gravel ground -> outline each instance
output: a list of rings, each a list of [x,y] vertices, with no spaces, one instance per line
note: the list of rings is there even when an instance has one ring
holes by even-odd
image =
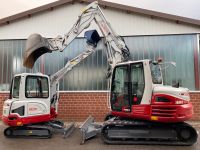
[[[81,137],[78,129],[77,128],[69,138],[63,139],[61,134],[57,134],[55,135],[50,139],[9,139],[4,137],[3,132],[3,131],[6,127],[1,123],[0,124],[0,150],[105,150],[103,149],[110,150],[133,150],[131,149],[138,150],[189,150],[200,150],[200,136],[198,139],[197,143],[196,143],[192,146],[170,146],[150,145],[110,145],[104,144],[101,140],[99,136],[96,137],[87,141],[84,145],[80,145],[80,143]],[[200,132],[200,122],[190,122],[196,129]]]

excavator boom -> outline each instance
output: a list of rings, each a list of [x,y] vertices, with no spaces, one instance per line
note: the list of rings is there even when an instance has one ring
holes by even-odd
[[[116,34],[105,17],[103,13],[98,5],[98,2],[95,1],[84,8],[77,20],[73,26],[69,31],[69,32],[62,37],[63,36],[58,36],[55,38],[51,39],[47,39],[38,34],[31,34],[27,40],[26,48],[24,58],[24,63],[23,61],[24,66],[28,68],[32,68],[33,67],[36,60],[42,55],[49,52],[56,51],[58,50],[62,52],[83,30],[89,27],[92,21],[96,23],[105,39],[105,43],[107,47],[106,52],[108,59],[108,61],[112,69],[118,63],[122,62],[128,59],[129,57],[129,51],[124,41],[121,37]]]

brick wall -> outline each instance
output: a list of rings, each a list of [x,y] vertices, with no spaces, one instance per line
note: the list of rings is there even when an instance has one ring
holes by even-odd
[[[2,111],[4,99],[5,100],[8,98],[9,94],[7,93],[0,93],[0,117],[2,115]]]
[[[190,93],[191,99],[191,101],[193,105],[194,114],[192,120],[196,120],[200,121],[200,92],[192,92]]]
[[[109,93],[103,92],[73,92],[71,93],[67,92],[65,93],[60,93],[59,112],[59,118],[65,121],[75,121],[79,122],[83,121],[90,115],[94,116],[97,122],[98,121],[102,121],[105,115],[105,114],[109,112],[109,110],[107,106],[107,94]],[[194,115],[192,120],[200,120],[200,92],[191,92],[191,101],[194,107]],[[9,95],[6,93],[0,93],[0,114],[2,114],[2,109],[3,101]]]
[[[109,111],[108,107],[107,106],[107,92],[100,92],[96,93],[92,92],[91,93],[87,93],[83,92],[85,93],[60,93],[59,110],[59,118],[63,119],[67,121],[79,121],[77,122],[83,121],[90,115],[94,116],[96,121],[101,121],[104,119],[105,113],[106,115]]]

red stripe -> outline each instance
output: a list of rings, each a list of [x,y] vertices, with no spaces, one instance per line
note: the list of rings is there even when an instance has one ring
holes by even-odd
[[[23,125],[38,123],[43,122],[49,122],[47,121],[51,120],[51,115],[49,114],[35,116],[31,116],[22,118],[16,114],[12,114],[7,117],[3,116],[2,115],[2,119],[4,123],[10,126],[17,126],[17,122],[22,122]]]

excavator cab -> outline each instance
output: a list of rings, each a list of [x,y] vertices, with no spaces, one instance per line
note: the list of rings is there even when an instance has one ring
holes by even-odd
[[[189,119],[193,116],[192,106],[190,102],[189,89],[180,87],[176,88],[175,87],[163,85],[161,66],[160,66],[159,62],[155,61],[145,60],[139,61],[131,61],[124,63],[120,63],[114,68],[111,85],[111,91],[110,102],[112,111],[111,112],[112,116],[117,116],[129,118],[133,118],[153,121],[160,122],[181,122]]]
[[[135,105],[139,105],[141,102],[144,94],[150,95],[148,94],[150,93],[144,92],[145,86],[145,85],[149,86],[146,84],[145,83],[145,72],[147,71],[144,71],[143,63],[148,63],[144,61],[141,62],[131,63],[126,63],[120,64],[116,66],[113,72],[111,87],[111,107],[113,111],[122,112],[131,112],[132,107],[130,106]]]
[[[35,123],[48,121],[51,119],[50,108],[50,102],[49,104],[50,99],[49,78],[48,76],[41,74],[21,73],[23,74],[19,74],[15,75],[13,79],[11,84],[10,91],[9,99],[4,102],[3,111],[3,116],[2,118],[4,123],[9,125],[10,126],[18,126]]]

